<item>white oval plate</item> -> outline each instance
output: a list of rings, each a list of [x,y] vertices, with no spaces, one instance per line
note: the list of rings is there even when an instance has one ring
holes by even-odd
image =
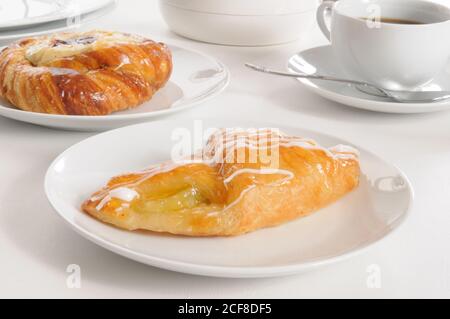
[[[351,85],[337,82],[305,79],[297,79],[311,91],[323,97],[336,102],[353,107],[377,112],[392,113],[426,113],[446,110],[450,110],[450,99],[441,102],[427,103],[404,103],[394,102],[389,99],[369,95],[359,91]],[[342,78],[348,78],[338,61],[335,59],[330,45],[305,50],[295,55],[288,61],[288,69],[293,72],[311,74],[316,74],[334,76]],[[423,88],[423,90],[450,90],[450,63],[433,81]]]
[[[34,26],[45,23],[61,20],[77,15],[86,14],[98,10],[111,4],[115,0],[28,0],[0,0],[0,32],[6,31],[17,30]]]
[[[45,190],[49,200],[59,215],[76,231],[84,237],[105,248],[125,257],[153,266],[178,272],[208,276],[242,278],[290,275],[342,260],[362,250],[384,238],[398,228],[407,216],[413,201],[413,189],[404,174],[383,160],[361,147],[362,175],[361,184],[358,189],[337,203],[311,216],[275,228],[265,229],[243,236],[231,238],[193,238],[164,235],[148,232],[127,232],[102,223],[83,213],[79,208],[83,201],[115,175],[148,167],[151,163],[158,163],[169,159],[174,141],[170,138],[175,129],[185,128],[195,136],[208,128],[229,127],[278,127],[273,125],[249,123],[223,119],[203,121],[202,128],[190,121],[160,121],[131,126],[104,133],[88,139],[70,148],[57,158],[48,170],[45,182]],[[286,133],[313,138],[325,146],[348,143],[338,138],[299,128],[279,126]]]
[[[0,115],[17,120],[44,126],[68,130],[89,131],[102,131],[147,121],[187,109],[206,101],[222,92],[228,85],[230,78],[228,69],[219,61],[211,57],[198,52],[176,46],[170,46],[173,56],[174,69],[171,78],[164,88],[157,92],[151,100],[134,109],[115,113],[104,116],[86,116],[54,115],[22,111],[17,109],[4,100],[0,100]]]
[[[14,41],[25,38],[66,31],[78,29],[81,26],[95,21],[109,13],[115,9],[117,4],[115,0],[104,7],[98,9],[81,15],[76,17],[45,23],[28,28],[22,29],[13,29],[0,32],[0,45],[7,45]]]

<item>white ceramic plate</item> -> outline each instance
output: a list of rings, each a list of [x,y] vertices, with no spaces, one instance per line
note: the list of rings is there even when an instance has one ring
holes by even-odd
[[[59,215],[78,233],[97,244],[122,256],[150,265],[174,271],[199,275],[223,277],[268,277],[295,274],[344,259],[362,250],[384,238],[398,228],[407,216],[413,200],[413,191],[409,182],[402,172],[361,147],[362,174],[361,187],[337,203],[309,217],[274,228],[262,230],[243,236],[232,238],[191,238],[157,234],[149,232],[132,232],[124,231],[102,223],[80,211],[80,204],[115,175],[148,167],[149,165],[170,159],[171,149],[175,142],[171,138],[175,129],[186,128],[195,136],[203,131],[191,121],[158,121],[123,128],[92,137],[72,147],[58,157],[48,170],[45,183],[45,190],[49,200]],[[313,138],[326,147],[348,142],[338,138],[299,128],[279,126],[286,133]],[[222,127],[278,127],[267,123],[250,123],[224,119],[203,121],[203,129]]]
[[[12,42],[24,38],[37,36],[47,34],[72,30],[79,28],[81,26],[95,21],[114,10],[116,6],[116,1],[114,0],[107,5],[97,10],[93,11],[70,18],[52,22],[45,23],[28,28],[23,29],[7,30],[0,33],[0,45],[7,45]]]
[[[313,92],[333,101],[350,106],[358,108],[377,112],[394,113],[424,113],[450,110],[450,99],[445,101],[432,103],[402,103],[394,102],[389,99],[374,96],[363,93],[350,85],[336,82],[304,79],[297,79]],[[307,50],[295,55],[289,60],[288,67],[290,71],[299,73],[327,75],[343,78],[348,78],[338,62],[334,57],[331,47],[328,45]],[[421,89],[425,90],[445,90],[450,91],[450,63],[431,83]]]
[[[8,30],[15,30],[32,27],[36,25],[68,18],[76,15],[80,15],[95,11],[110,4],[115,0],[0,0],[0,32]]]
[[[84,116],[54,115],[20,111],[4,100],[0,100],[0,115],[17,120],[44,126],[68,130],[89,131],[100,131],[143,122],[185,110],[205,101],[221,93],[229,83],[230,76],[227,68],[219,61],[211,57],[195,51],[175,46],[170,46],[173,56],[174,70],[168,84],[162,89],[149,101],[137,108],[104,116]]]

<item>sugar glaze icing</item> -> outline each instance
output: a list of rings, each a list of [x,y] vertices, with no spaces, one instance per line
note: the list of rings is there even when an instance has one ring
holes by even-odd
[[[172,171],[181,166],[200,163],[211,166],[217,167],[224,178],[223,183],[226,188],[236,178],[244,174],[265,175],[280,175],[285,177],[269,186],[276,186],[281,185],[295,178],[295,174],[292,171],[273,168],[266,168],[254,169],[244,168],[225,172],[225,165],[230,157],[226,154],[231,154],[242,148],[246,148],[256,150],[273,150],[280,147],[287,148],[297,147],[309,150],[321,151],[332,159],[353,160],[358,160],[359,156],[359,152],[352,147],[344,145],[340,145],[327,149],[317,144],[314,140],[296,137],[290,137],[276,130],[264,129],[247,131],[243,130],[226,130],[222,129],[213,134],[208,141],[203,151],[199,152],[193,156],[180,162],[169,162],[153,166],[135,174],[142,174],[138,181],[128,184],[122,184],[111,190],[106,190],[91,198],[92,202],[101,200],[96,210],[101,210],[113,197],[129,203],[140,196],[133,188],[157,175]],[[222,210],[224,212],[238,204],[243,198],[248,193],[256,187],[256,185],[252,185],[243,190],[238,198]],[[127,204],[129,206],[122,206],[120,211],[130,206]],[[220,212],[212,212],[211,216]]]
[[[119,43],[140,43],[146,40],[140,36],[115,32],[104,32],[92,31],[76,34],[64,33],[49,37],[28,48],[25,54],[26,59],[36,66],[43,66],[54,60],[72,56],[87,52],[92,51],[99,47],[108,47],[113,46]]]

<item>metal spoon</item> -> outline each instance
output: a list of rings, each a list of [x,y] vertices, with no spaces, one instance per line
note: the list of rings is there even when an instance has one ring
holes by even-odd
[[[359,90],[367,94],[375,96],[389,98],[398,102],[405,103],[424,103],[435,102],[445,100],[450,98],[450,91],[398,91],[385,89],[366,82],[345,79],[337,78],[332,76],[318,75],[311,75],[298,73],[284,72],[274,70],[249,63],[244,65],[253,70],[264,73],[281,76],[296,78],[302,78],[320,80],[331,81],[352,84]]]

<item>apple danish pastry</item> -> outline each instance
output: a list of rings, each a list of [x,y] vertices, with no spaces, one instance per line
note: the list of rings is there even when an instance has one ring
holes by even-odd
[[[32,112],[69,115],[104,115],[135,107],[151,99],[155,92],[165,85],[171,75],[172,67],[171,53],[164,44],[154,42],[139,36],[121,33],[100,31],[92,31],[84,33],[64,33],[25,39],[17,42],[4,49],[0,54],[0,95],[19,109]]]
[[[312,140],[288,136],[273,130],[243,131],[220,130],[211,137],[203,150],[191,157],[182,161],[175,161],[153,166],[144,171],[116,177],[109,182],[106,187],[95,194],[81,206],[84,211],[102,221],[127,230],[146,230],[190,236],[234,236],[277,225],[308,215],[336,201],[358,186],[360,173],[358,152],[349,146],[339,146],[329,149],[325,149]]]

